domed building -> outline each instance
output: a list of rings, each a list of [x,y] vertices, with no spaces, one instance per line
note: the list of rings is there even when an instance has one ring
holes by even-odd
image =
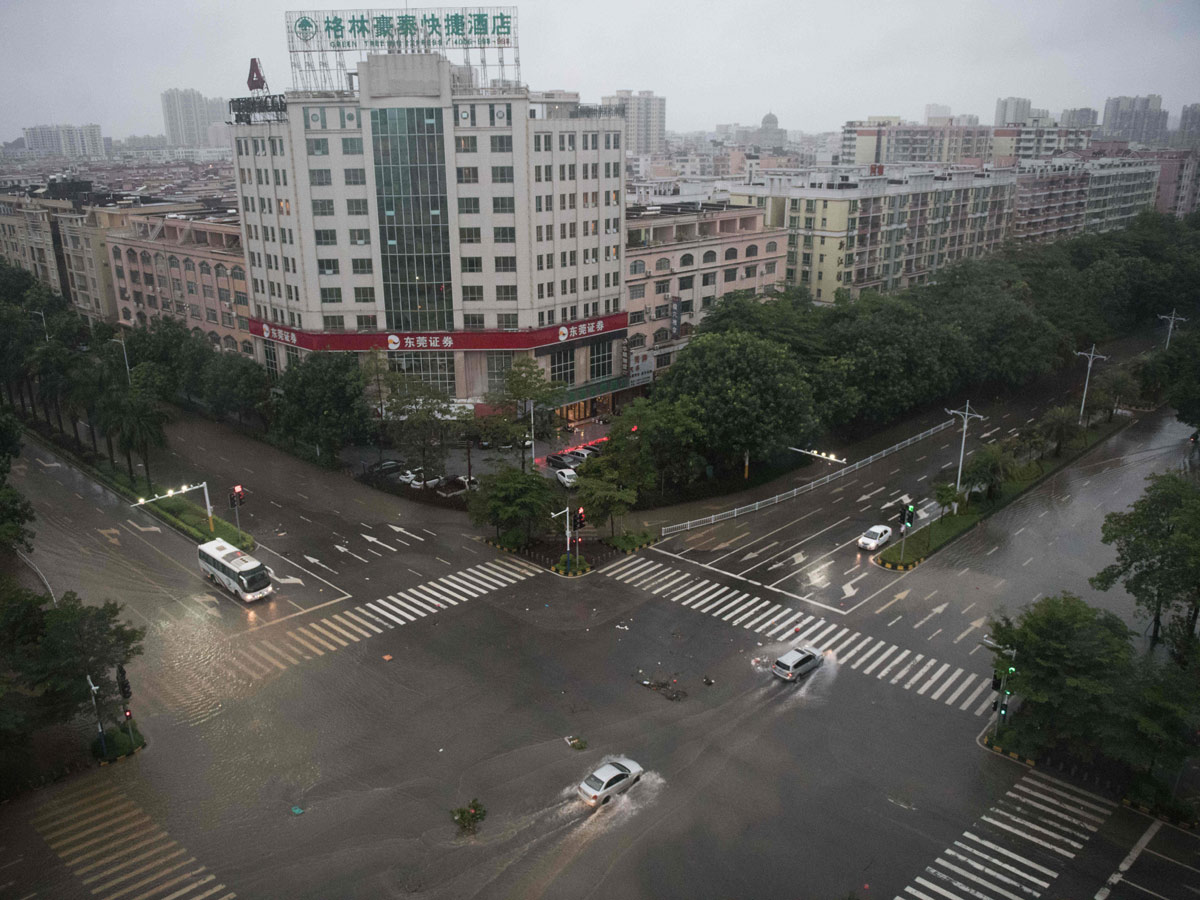
[[[787,133],[785,129],[779,127],[778,119],[772,112],[768,112],[761,120],[761,125],[753,137],[753,142],[763,148],[783,148],[787,142]]]

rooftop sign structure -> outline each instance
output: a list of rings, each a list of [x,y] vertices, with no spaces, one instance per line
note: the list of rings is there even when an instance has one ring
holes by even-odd
[[[294,87],[299,90],[348,90],[347,57],[354,61],[363,59],[367,53],[442,53],[455,62],[482,70],[483,77],[519,81],[519,64],[516,7],[449,7],[443,8],[370,9],[307,11],[290,11],[285,14],[289,54]]]

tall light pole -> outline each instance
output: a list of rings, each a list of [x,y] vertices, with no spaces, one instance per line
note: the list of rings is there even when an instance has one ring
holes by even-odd
[[[114,338],[109,340],[112,342],[119,343],[122,347],[128,383],[131,387],[131,375],[125,343],[123,339],[119,340]]]
[[[29,315],[37,315],[41,317],[43,325],[45,340],[48,344],[49,341],[48,330],[46,322],[46,318],[44,312],[37,310],[31,310]]]
[[[1160,314],[1157,318],[1169,321],[1168,333],[1164,350],[1169,348],[1170,341],[1172,334],[1175,322],[1187,322],[1186,318],[1177,316],[1174,309],[1170,316]]]
[[[1090,377],[1090,373],[1093,363],[1096,359],[1107,360],[1108,357],[1095,353],[1095,343],[1090,351],[1086,353],[1076,350],[1075,355],[1088,358],[1088,364],[1087,374],[1085,378],[1085,386],[1081,403],[1079,419],[1079,425],[1083,426],[1083,419]]]
[[[185,485],[178,489],[169,489],[166,494],[155,496],[151,498],[141,498],[135,503],[129,506],[143,506],[148,503],[152,503],[158,500],[183,494],[193,490],[203,490],[205,508],[211,533],[215,533],[213,518],[213,511],[210,500],[206,481],[197,484]]]
[[[961,478],[965,452],[965,444],[969,422],[973,418],[977,418],[982,421],[985,417],[970,410],[970,405],[968,399],[963,410],[946,410],[947,414],[953,415],[962,416],[963,420],[963,428],[958,471],[956,478],[956,498],[961,489]],[[955,502],[955,513],[957,510],[957,499]]]

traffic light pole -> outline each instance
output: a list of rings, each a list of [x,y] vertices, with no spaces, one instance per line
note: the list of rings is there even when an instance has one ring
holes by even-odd
[[[996,707],[996,716],[994,722],[994,731],[998,738],[1002,720],[1007,724],[1008,704],[1010,693],[1007,688],[1008,675],[1015,673],[1015,660],[1017,653],[1016,648],[999,646],[990,637],[985,635],[981,642],[990,648],[1010,657],[1011,662],[1001,677],[1000,688],[1000,695],[997,700]]]
[[[98,730],[102,749],[102,755],[107,758],[107,750],[104,732],[96,698],[98,688],[92,681],[90,675],[86,675],[86,677],[89,687],[95,713],[97,717]]]
[[[965,443],[970,419],[974,418],[985,419],[982,415],[971,411],[968,399],[963,410],[945,410],[950,415],[962,416],[963,422],[962,442],[960,448],[960,456],[955,486],[956,490],[956,498],[954,504],[954,512],[957,513],[957,497],[961,490],[961,480],[965,451]]]
[[[571,542],[571,524],[570,507],[551,515],[552,519],[556,518],[561,515],[566,515],[566,528],[565,526],[566,544],[566,556],[568,568],[570,564]]]

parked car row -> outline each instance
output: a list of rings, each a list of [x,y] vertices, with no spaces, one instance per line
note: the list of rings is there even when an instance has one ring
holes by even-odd
[[[425,473],[421,466],[410,470],[397,460],[385,460],[367,466],[367,473],[387,480],[396,484],[406,485],[414,489],[431,489],[440,488],[439,493],[448,496],[468,490],[478,489],[478,479],[472,475],[468,480],[467,476],[450,476]]]
[[[586,461],[601,455],[603,443],[591,444],[549,455],[545,459],[545,463],[555,471],[555,476],[559,483],[568,489],[576,486],[578,477],[575,470]]]

